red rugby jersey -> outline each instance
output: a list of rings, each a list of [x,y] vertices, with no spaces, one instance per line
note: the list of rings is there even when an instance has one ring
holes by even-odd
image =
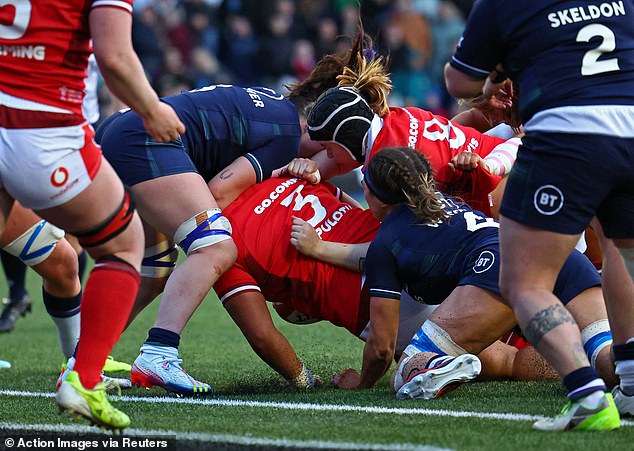
[[[480,166],[471,172],[453,171],[448,164],[452,157],[463,151],[471,151],[483,158],[491,152],[493,148],[504,141],[503,139],[483,134],[472,128],[457,124],[443,117],[418,108],[390,108],[390,112],[383,118],[383,126],[377,136],[365,160],[365,166],[378,151],[386,147],[407,146],[424,154],[430,162],[433,170],[437,188],[442,192],[460,198],[472,207],[489,215],[491,214],[487,195],[498,185],[501,177],[493,175]]]
[[[91,46],[88,16],[93,7],[115,7],[132,12],[132,0],[49,0],[43,1],[19,0],[5,0],[0,7],[0,91],[9,95],[63,110],[80,116],[84,91],[84,82]],[[12,107],[16,107],[6,100],[0,104]],[[42,108],[20,108],[40,110]]]
[[[222,212],[231,222],[233,229],[232,235],[238,249],[237,262],[215,283],[214,288],[221,300],[225,301],[235,294],[247,290],[260,290],[268,301],[282,302],[311,317],[327,320],[356,334],[367,324],[367,312],[361,314],[365,318],[359,318],[360,295],[362,279],[361,274],[308,258],[299,253],[290,242],[290,235],[293,215],[309,222],[324,240],[348,243],[360,243],[372,241],[380,225],[369,211],[351,207],[338,199],[338,189],[329,183],[314,185],[298,179],[272,178],[254,185]]]

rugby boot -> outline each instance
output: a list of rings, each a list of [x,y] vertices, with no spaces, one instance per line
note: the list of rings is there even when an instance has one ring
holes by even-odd
[[[13,330],[15,326],[15,323],[20,316],[25,316],[27,312],[31,312],[32,306],[32,302],[29,295],[25,294],[21,299],[3,299],[4,308],[0,314],[0,332],[9,332]]]
[[[610,393],[605,393],[598,405],[593,407],[587,403],[590,395],[575,401],[569,401],[564,407],[559,415],[553,418],[548,418],[537,421],[533,425],[533,429],[544,431],[568,431],[572,430],[585,431],[608,431],[620,428],[620,419],[619,412]]]
[[[623,392],[619,386],[615,386],[612,391],[612,395],[616,406],[621,416],[634,416],[634,395],[627,395]]]
[[[209,384],[198,381],[181,368],[182,359],[178,359],[178,353],[177,348],[143,345],[139,355],[133,363],[131,373],[131,380],[133,385],[146,388],[150,388],[154,386],[158,386],[163,388],[167,391],[178,395],[195,396],[206,395],[212,393],[212,388]]]
[[[481,363],[477,356],[470,354],[464,354],[459,356],[446,360],[434,367],[428,368],[412,373],[396,393],[396,398],[400,400],[410,399],[430,399],[437,398],[447,391],[457,388],[460,384],[475,379],[481,372]]]
[[[91,390],[85,389],[80,381],[78,373],[73,370],[68,370],[66,375],[56,395],[56,400],[61,413],[66,411],[77,417],[83,417],[91,423],[98,426],[118,432],[120,432],[130,424],[130,420],[127,415],[110,404],[106,391],[108,387],[104,382],[99,383]]]

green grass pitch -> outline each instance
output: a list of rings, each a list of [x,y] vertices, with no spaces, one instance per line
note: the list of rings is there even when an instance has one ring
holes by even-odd
[[[281,379],[254,354],[213,294],[207,297],[184,332],[180,350],[184,368],[195,377],[213,384],[214,394],[204,399],[165,397],[162,389],[129,389],[116,404],[132,417],[132,426],[123,437],[150,437],[168,439],[170,449],[262,449],[489,450],[631,450],[634,439],[634,423],[629,419],[619,431],[607,433],[542,433],[530,430],[531,421],[540,416],[556,414],[566,401],[559,383],[525,383],[515,382],[471,383],[432,401],[396,401],[385,377],[376,389],[360,391],[341,391],[329,385],[307,392],[290,391],[282,386]],[[112,439],[107,435],[92,435],[101,432],[58,412],[53,397],[54,385],[63,359],[52,322],[47,315],[41,300],[41,284],[37,275],[29,270],[28,287],[34,301],[33,312],[18,321],[13,332],[0,335],[0,358],[12,362],[12,369],[0,369],[0,449],[10,449],[6,440],[22,437],[75,440],[95,437],[96,442]],[[273,313],[277,323],[306,363],[326,381],[336,372],[348,367],[360,368],[362,343],[344,330],[325,323],[303,326],[287,324]],[[112,353],[117,359],[132,362],[154,319],[158,302],[154,302],[124,334]],[[7,294],[6,282],[3,277],[0,281],[0,293]]]

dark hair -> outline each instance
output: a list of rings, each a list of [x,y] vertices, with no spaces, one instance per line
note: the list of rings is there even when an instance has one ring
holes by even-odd
[[[388,204],[403,203],[407,205],[417,217],[426,223],[433,223],[445,220],[449,217],[443,209],[442,195],[436,191],[431,165],[424,155],[406,147],[392,147],[383,149],[371,159],[366,171],[366,184],[376,197]]]
[[[307,78],[301,82],[285,86],[289,91],[286,97],[294,103],[299,113],[307,117],[314,103],[320,95],[329,89],[337,86],[341,84],[339,77],[342,76],[347,68],[356,68],[358,63],[358,55],[364,52],[369,56],[374,55],[373,44],[371,37],[366,34],[360,21],[351,48],[348,52],[341,54],[334,53],[323,56],[318,62]]]
[[[377,56],[372,38],[364,32],[363,23],[359,20],[356,33],[350,50],[344,54],[328,54],[321,58],[306,80],[285,87],[289,90],[287,98],[295,104],[299,113],[307,117],[314,103],[320,95],[329,89],[338,86],[350,86],[356,88],[366,100],[373,112],[382,116],[388,112],[387,97],[391,89],[391,82],[384,66],[383,58]]]

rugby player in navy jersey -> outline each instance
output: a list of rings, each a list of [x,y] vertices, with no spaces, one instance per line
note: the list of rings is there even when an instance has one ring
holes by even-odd
[[[621,382],[612,392],[620,413],[634,414],[634,290],[631,277],[634,273],[634,4],[631,0],[608,1],[548,0],[537,2],[508,2],[497,0],[481,0],[475,4],[455,54],[445,68],[445,79],[449,92],[456,97],[488,96],[505,74],[519,86],[519,112],[526,134],[515,165],[510,175],[501,208],[501,288],[526,336],[557,370],[568,393],[569,403],[559,417],[535,423],[534,428],[542,430],[564,430],[577,429],[608,430],[620,427],[618,413],[604,383],[591,368],[584,353],[578,326],[552,293],[555,277],[580,234],[595,215],[620,252],[608,252],[604,270],[604,284],[611,327],[615,337],[614,355]]]
[[[178,353],[181,332],[206,294],[221,274],[232,265],[236,257],[236,247],[231,238],[231,226],[221,210],[250,186],[270,177],[274,170],[284,167],[298,155],[309,156],[323,148],[310,140],[305,130],[304,111],[322,91],[336,83],[336,76],[347,62],[346,56],[327,55],[318,64],[307,80],[291,87],[287,97],[267,88],[224,85],[210,86],[161,99],[173,108],[186,126],[186,132],[170,143],[156,143],[146,132],[140,117],[133,111],[122,111],[110,117],[96,134],[105,156],[135,196],[144,225],[146,245],[141,274],[143,278],[130,321],[163,290],[157,319],[132,368],[132,382],[143,387],[159,386],[179,394],[206,394],[211,392],[210,386],[193,378],[182,369]],[[176,268],[177,253],[175,243],[188,255]]]
[[[395,377],[394,386],[399,398],[431,398],[439,396],[451,384],[471,380],[480,374],[481,364],[476,356],[516,324],[511,309],[503,302],[498,284],[499,262],[498,222],[436,191],[430,164],[422,154],[406,147],[381,149],[370,162],[364,176],[364,194],[374,215],[383,223],[368,250],[366,261],[366,283],[370,291],[370,327],[363,356],[363,366],[360,374],[350,368],[336,377],[336,384],[342,388],[362,388],[372,386],[387,370],[394,355],[402,290],[412,297],[427,304],[439,304],[405,350]],[[554,290],[567,305],[568,309],[584,328],[584,343],[591,360],[607,378],[614,379],[614,368],[610,359],[609,347],[611,339],[604,308],[598,273],[586,257],[575,250],[563,267]]]

